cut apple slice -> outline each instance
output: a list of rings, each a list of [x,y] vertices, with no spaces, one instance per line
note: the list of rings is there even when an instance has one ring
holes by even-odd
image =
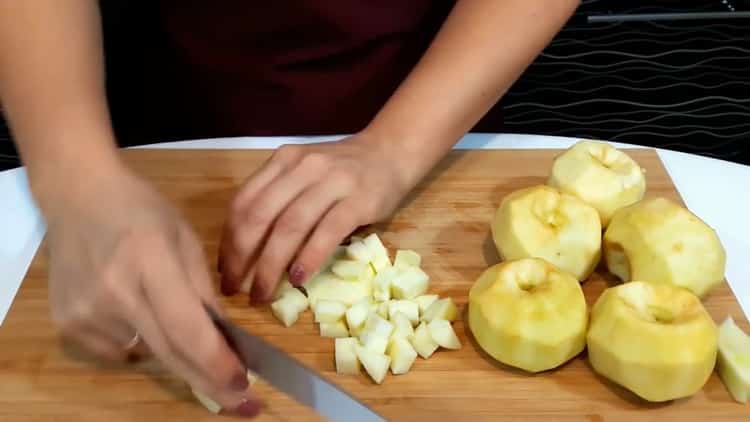
[[[199,402],[202,405],[212,414],[218,414],[222,409],[220,404],[203,393],[195,389],[191,388],[191,391],[194,396]],[[250,386],[254,385],[257,380],[257,375],[249,370],[245,373]]]
[[[738,402],[747,404],[750,400],[750,337],[738,327],[732,318],[728,316],[719,328],[717,369],[721,379],[732,396]]]
[[[395,336],[390,339],[388,350],[388,355],[390,358],[390,364],[391,372],[395,375],[404,374],[409,371],[417,357],[417,353],[410,342],[406,338]]]
[[[373,296],[376,301],[388,301],[391,297],[391,286],[392,280],[396,278],[397,272],[394,267],[385,267],[376,275],[373,281]]]
[[[398,274],[392,282],[391,291],[393,297],[397,299],[412,299],[425,293],[427,289],[429,280],[429,276],[419,268],[415,267],[406,267]]]
[[[427,326],[427,323],[423,322],[415,329],[415,332],[411,342],[417,352],[422,358],[427,359],[437,350],[439,346],[432,337]]]
[[[580,281],[585,280],[593,271],[601,256],[601,227],[599,214],[595,209],[574,196],[560,192],[548,186],[541,185],[517,190],[504,197],[493,219],[491,226],[493,240],[501,257],[506,261],[527,258],[541,258],[576,277]]]
[[[330,323],[319,323],[320,335],[323,337],[336,338],[340,338],[349,337],[348,329],[345,323],[342,320]]]
[[[404,268],[409,267],[415,267],[419,268],[421,264],[421,256],[416,252],[412,250],[397,250],[394,262],[394,267]]]
[[[421,318],[421,320],[429,323],[430,322],[435,319],[443,319],[449,321],[455,321],[458,315],[458,311],[452,299],[450,298],[444,298],[435,301],[426,309]]]
[[[389,300],[378,303],[376,310],[376,313],[380,316],[385,319],[388,319],[389,315],[388,313],[389,305],[392,301]]]
[[[296,289],[286,290],[282,297],[273,302],[270,307],[273,315],[287,327],[293,325],[297,320],[301,312],[308,308],[308,300],[303,293]]]
[[[391,316],[390,321],[394,326],[392,337],[403,337],[407,339],[411,339],[414,334],[414,329],[411,322],[407,316],[402,313],[397,311],[396,313]]]
[[[391,264],[388,252],[381,240],[374,232],[363,239],[363,242],[369,250],[371,257],[371,263],[375,271],[379,272],[386,268],[391,266]]]
[[[371,349],[357,345],[355,348],[357,356],[362,365],[364,366],[365,370],[374,382],[378,384],[381,384],[387,373],[390,364],[391,358],[383,353],[379,353]]]
[[[416,326],[419,322],[419,308],[416,302],[409,300],[391,300],[388,305],[388,309],[389,319],[392,319],[396,313],[401,313],[406,316],[413,326]]]
[[[361,331],[370,312],[370,308],[371,304],[369,299],[365,298],[356,303],[346,310],[345,317],[347,324],[352,335],[358,335]]]
[[[625,153],[606,143],[589,141],[580,141],[556,158],[553,164],[548,184],[564,192],[575,196],[595,208],[599,212],[603,227],[607,226],[613,214],[619,209],[634,203],[642,199],[646,189],[645,173],[637,163]]]
[[[347,307],[343,303],[329,300],[318,300],[313,310],[315,323],[331,323],[336,322],[342,319],[347,311]]]
[[[461,344],[454,330],[449,321],[441,319],[434,319],[427,324],[427,327],[430,334],[434,341],[440,346],[447,349],[457,350],[461,348]]]
[[[686,289],[664,284],[653,284],[635,281],[607,289],[597,300],[591,311],[591,320],[587,335],[588,358],[594,371],[606,378],[630,390],[644,399],[653,402],[662,402],[690,396],[701,390],[713,372],[717,358],[717,327],[697,297]]]
[[[303,285],[307,292],[310,305],[314,307],[318,300],[331,300],[343,303],[347,306],[351,306],[358,301],[372,296],[372,282],[368,280],[362,280],[354,282],[345,280],[329,272],[325,272],[320,274]]]
[[[384,353],[391,335],[394,328],[391,323],[375,313],[371,313],[368,318],[362,331],[359,338],[362,345],[380,353]]]
[[[424,294],[426,295],[421,295],[413,299],[417,303],[419,310],[420,315],[422,315],[430,305],[440,298],[435,294]]]
[[[353,240],[346,248],[346,255],[353,260],[369,264],[372,259],[372,255],[369,249],[362,240]]]
[[[334,346],[335,352],[335,361],[337,373],[342,374],[354,375],[359,374],[360,368],[360,364],[356,352],[356,348],[358,345],[357,339],[352,337],[348,337],[344,338],[336,338]]]
[[[277,300],[279,299],[290,290],[295,290],[295,288],[286,276],[278,285],[275,292],[273,296],[273,300]]]
[[[332,265],[331,272],[341,278],[346,280],[357,281],[368,278],[371,272],[370,264],[366,262],[350,260],[336,260]]]

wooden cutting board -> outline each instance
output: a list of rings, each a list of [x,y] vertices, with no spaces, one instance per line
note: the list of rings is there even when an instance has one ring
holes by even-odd
[[[334,369],[333,340],[319,337],[308,311],[293,328],[285,328],[273,318],[267,308],[249,308],[243,296],[223,300],[231,319],[269,340],[316,369],[393,421],[588,420],[750,420],[750,407],[734,403],[715,373],[701,392],[690,398],[661,404],[648,404],[625,390],[593,374],[584,353],[557,370],[531,375],[500,365],[480,351],[460,320],[454,325],[464,346],[460,351],[439,351],[429,360],[418,359],[410,373],[400,376],[389,375],[382,385],[375,385],[365,376],[337,376]],[[134,366],[102,365],[83,359],[60,343],[48,317],[45,255],[40,254],[34,261],[0,332],[0,420],[7,421],[195,421],[224,420],[207,413],[194,401],[187,387],[152,361]],[[469,287],[485,268],[499,261],[490,237],[489,222],[502,197],[518,188],[544,183],[556,151],[454,151],[415,191],[391,220],[366,230],[379,232],[389,248],[417,249],[431,278],[430,291],[455,298],[464,316]],[[239,183],[270,154],[265,151],[132,150],[124,152],[127,161],[181,208],[205,242],[210,266],[214,264],[225,207]],[[637,150],[630,153],[647,171],[648,195],[680,198],[654,150]],[[314,419],[313,414],[261,382],[257,387],[269,406],[260,420],[296,421]],[[731,314],[746,331],[750,327],[726,282],[706,297],[705,305],[717,323]],[[591,305],[612,279],[601,270],[582,286]]]

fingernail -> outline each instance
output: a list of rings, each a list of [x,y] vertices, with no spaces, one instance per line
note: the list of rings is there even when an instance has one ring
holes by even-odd
[[[290,270],[290,280],[291,284],[297,286],[301,285],[304,281],[305,277],[305,272],[303,267],[299,264],[294,264]]]
[[[256,416],[260,413],[261,407],[260,401],[245,399],[235,410],[236,413],[242,416],[247,417],[252,417]]]
[[[233,377],[230,384],[230,388],[235,391],[244,392],[249,386],[249,382],[245,373],[239,373]]]

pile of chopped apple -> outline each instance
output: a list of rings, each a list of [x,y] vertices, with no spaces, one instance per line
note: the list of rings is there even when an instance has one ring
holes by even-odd
[[[306,295],[285,281],[277,292],[276,299],[271,305],[272,312],[287,328],[295,323],[302,312],[311,307],[321,336],[335,338],[335,365],[339,374],[358,374],[362,366],[375,383],[381,384],[389,368],[394,375],[408,373],[418,355],[427,360],[440,347],[459,350],[461,344],[451,324],[457,317],[457,309],[451,298],[442,298],[434,294],[427,294],[429,277],[420,267],[422,258],[412,250],[398,250],[392,263],[388,251],[375,233],[363,238],[352,238],[350,244],[341,247],[322,270],[303,285]]]

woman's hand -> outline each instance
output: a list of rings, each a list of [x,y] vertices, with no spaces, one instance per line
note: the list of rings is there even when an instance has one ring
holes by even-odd
[[[202,247],[187,223],[152,187],[127,170],[120,168],[115,170],[108,169],[72,185],[71,191],[45,197],[42,207],[48,223],[50,263],[49,285],[51,313],[63,336],[76,342],[105,359],[124,359],[127,353],[126,346],[136,334],[146,343],[135,347],[136,351],[153,353],[165,366],[198,390],[212,397],[225,408],[249,416],[258,413],[259,402],[245,391],[248,386],[245,369],[213,324],[202,303],[218,309]]]
[[[286,145],[277,150],[267,162],[251,176],[237,194],[230,207],[220,247],[219,266],[222,273],[222,291],[228,295],[236,293],[242,285],[252,284],[251,297],[255,303],[270,300],[277,284],[285,271],[289,271],[291,283],[300,285],[326,261],[343,239],[360,226],[377,222],[389,216],[416,181],[403,166],[403,157],[396,157],[382,144],[364,133],[341,141],[306,145]]]

